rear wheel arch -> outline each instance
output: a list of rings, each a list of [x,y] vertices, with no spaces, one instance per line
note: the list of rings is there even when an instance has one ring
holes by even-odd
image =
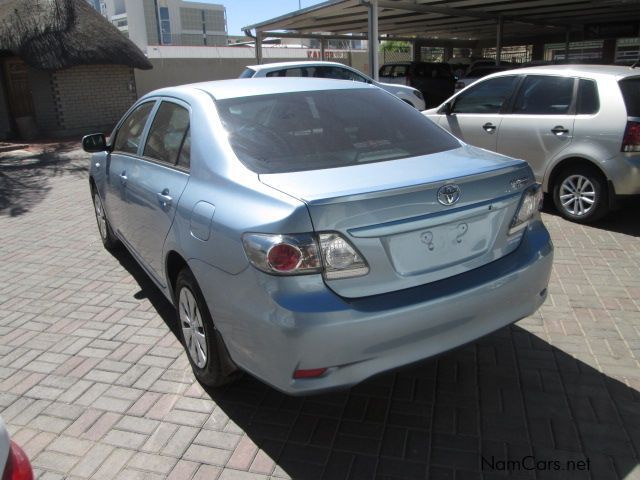
[[[552,168],[548,176],[547,186],[546,191],[550,193],[553,192],[554,187],[558,180],[558,178],[562,172],[570,168],[592,168],[598,171],[606,183],[608,179],[605,173],[596,162],[582,157],[569,157],[560,161],[555,165]]]
[[[187,262],[179,253],[174,250],[172,250],[167,254],[165,266],[167,283],[171,293],[172,299],[175,295],[175,290],[177,283],[177,279],[180,272],[183,268],[189,268]],[[174,299],[174,301],[178,299]]]

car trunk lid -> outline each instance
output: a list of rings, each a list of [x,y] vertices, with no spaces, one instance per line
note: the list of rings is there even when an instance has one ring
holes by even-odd
[[[509,253],[517,247],[521,234],[509,237],[508,231],[525,185],[534,181],[527,163],[472,147],[465,146],[455,150],[429,155],[366,165],[297,172],[259,175],[263,183],[304,201],[307,205],[316,232],[337,231],[356,247],[368,263],[370,271],[366,276],[331,280],[326,280],[327,285],[342,297],[359,297],[385,293],[435,281],[474,269]],[[461,192],[459,201],[449,207],[438,202],[438,189],[449,184],[456,184]]]

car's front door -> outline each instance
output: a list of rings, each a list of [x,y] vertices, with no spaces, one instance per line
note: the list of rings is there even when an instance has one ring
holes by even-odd
[[[503,118],[498,134],[497,152],[528,161],[538,180],[542,180],[548,161],[555,157],[572,142],[575,117],[574,95],[578,81],[571,77],[544,75],[528,75],[518,89],[511,113]]]
[[[189,180],[190,148],[189,117],[189,109],[187,105],[174,100],[165,100],[159,104],[147,134],[141,157],[134,160],[128,174],[127,186],[128,202],[128,224],[127,240],[158,281],[162,282],[162,255],[164,243],[174,218],[179,200]]]
[[[503,120],[503,109],[510,98],[519,79],[518,75],[510,75],[490,79],[480,82],[457,96],[452,101],[450,114],[439,116],[438,123],[466,143],[495,152],[497,144],[497,136]]]
[[[127,116],[117,129],[112,140],[112,150],[107,159],[107,172],[105,192],[101,192],[105,209],[112,228],[121,236],[125,236],[127,219],[126,215],[127,207],[127,183],[131,162],[137,156],[148,120],[157,100],[150,100],[139,105]]]

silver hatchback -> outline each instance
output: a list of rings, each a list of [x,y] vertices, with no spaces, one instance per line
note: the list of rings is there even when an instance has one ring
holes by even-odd
[[[143,96],[119,122],[108,144],[100,133],[83,138],[84,149],[91,152],[90,185],[101,238],[108,249],[122,242],[176,307],[183,342],[197,379],[213,387],[232,379],[235,368],[245,370],[285,392],[300,394],[348,386],[380,372],[417,361],[473,340],[533,313],[545,301],[553,254],[550,239],[537,211],[542,195],[528,164],[463,144],[388,92],[362,83],[333,80],[281,78],[212,82],[159,90]]]
[[[536,67],[505,71],[488,76],[456,94],[438,107],[423,113],[467,143],[506,155],[528,161],[545,192],[550,193],[561,215],[570,220],[585,223],[597,220],[613,208],[621,197],[640,194],[640,69],[614,66],[565,65]]]

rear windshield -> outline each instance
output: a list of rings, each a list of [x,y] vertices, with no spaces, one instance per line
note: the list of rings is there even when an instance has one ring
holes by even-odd
[[[621,90],[625,103],[628,116],[636,117],[640,117],[640,77],[635,77],[633,78],[624,79],[619,82]]]
[[[275,94],[222,100],[217,102],[220,117],[227,132],[231,146],[242,163],[256,173],[278,173],[331,168],[398,159],[450,150],[461,146],[457,140],[434,124],[415,109],[396,98],[377,89],[346,89]]]
[[[253,69],[249,68],[245,68],[245,69],[241,74],[239,77],[240,78],[251,78],[254,76],[255,72]]]

